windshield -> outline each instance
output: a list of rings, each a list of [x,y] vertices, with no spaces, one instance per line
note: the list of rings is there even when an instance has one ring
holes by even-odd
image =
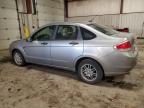
[[[103,26],[102,26],[95,24],[89,24],[87,25],[105,34],[110,36],[116,34],[118,34],[118,31],[116,31],[110,28]]]

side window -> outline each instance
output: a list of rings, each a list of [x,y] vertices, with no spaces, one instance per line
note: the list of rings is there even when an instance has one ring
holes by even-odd
[[[77,27],[72,25],[60,25],[58,28],[58,29],[55,40],[76,40],[77,39],[78,31]]]
[[[82,36],[84,40],[90,40],[96,37],[96,34],[95,34],[90,31],[86,29],[81,27],[80,29],[81,29]]]
[[[53,35],[55,30],[55,26],[49,26],[47,27],[46,27],[42,29],[36,33],[34,35],[32,38],[33,41],[36,41],[34,40],[39,41],[46,41],[50,40]]]

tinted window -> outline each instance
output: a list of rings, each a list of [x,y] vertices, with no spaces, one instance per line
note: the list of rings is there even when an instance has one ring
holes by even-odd
[[[46,27],[42,29],[35,34],[34,35],[32,38],[33,42],[34,40],[41,41],[45,41],[50,40],[53,35],[53,34],[55,30],[55,26],[49,26],[47,27]]]
[[[84,28],[80,28],[81,30],[82,36],[84,40],[90,40],[96,37],[96,34],[95,34],[88,30]]]
[[[76,40],[77,38],[78,30],[76,26],[70,25],[60,25],[58,28],[57,35],[56,33],[56,38],[54,39],[59,40]]]
[[[103,26],[95,24],[88,24],[89,26],[105,34],[110,36],[118,33],[118,32],[112,29],[105,26]]]

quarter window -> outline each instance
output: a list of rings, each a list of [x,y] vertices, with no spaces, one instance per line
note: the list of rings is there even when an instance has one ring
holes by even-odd
[[[32,38],[33,41],[36,41],[34,40],[39,41],[47,41],[51,39],[53,35],[55,30],[55,26],[49,26],[47,27],[46,27],[42,29],[35,34],[34,35]]]
[[[96,34],[95,34],[90,31],[86,29],[81,27],[80,30],[81,28],[81,33],[84,40],[90,40],[96,37]]]
[[[57,32],[56,37],[55,39],[58,40],[76,40],[77,39],[78,31],[77,27],[72,25],[60,25]]]

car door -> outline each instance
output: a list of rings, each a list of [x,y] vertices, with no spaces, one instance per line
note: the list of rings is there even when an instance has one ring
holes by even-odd
[[[49,26],[45,27],[41,29],[37,32],[33,34],[33,35],[30,39],[30,41],[26,42],[26,44],[24,50],[26,54],[27,57],[25,58],[27,58],[29,62],[40,64],[50,64],[51,62],[51,58],[50,54],[51,50],[51,38],[52,38],[55,31],[55,28],[57,27],[53,26]]]
[[[68,68],[73,68],[74,66],[74,60],[78,57],[82,55],[83,51],[83,41],[80,34],[79,29],[77,26],[71,25],[59,25],[57,29],[56,36],[55,34],[55,39],[56,40],[52,41],[51,45],[51,49],[52,65],[54,65],[59,67]]]

